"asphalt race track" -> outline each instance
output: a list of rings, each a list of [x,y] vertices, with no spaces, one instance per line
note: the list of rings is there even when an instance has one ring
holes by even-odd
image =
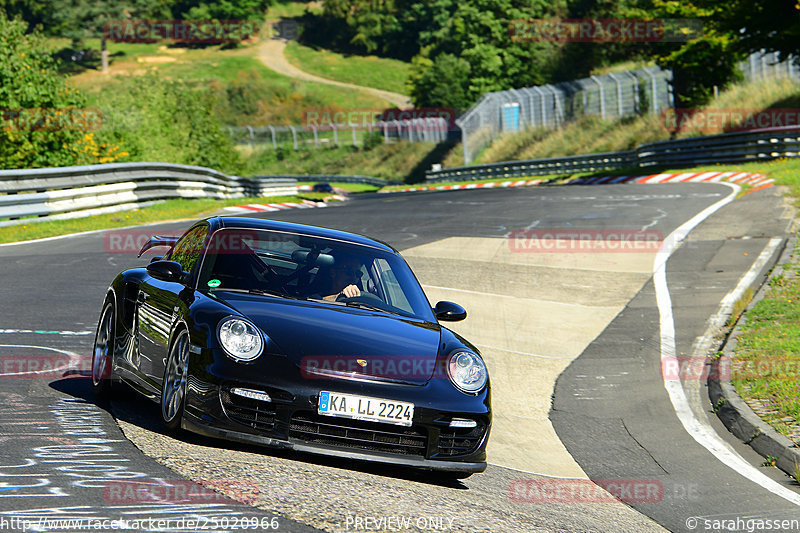
[[[725,531],[755,529],[753,520],[800,520],[800,491],[777,469],[757,468],[762,459],[728,435],[714,415],[701,379],[684,376],[677,384],[689,407],[676,415],[674,383],[666,383],[662,371],[665,317],[673,322],[675,355],[688,358],[704,347],[709,319],[749,270],[759,283],[785,246],[788,219],[774,187],[721,204],[733,191],[721,184],[668,184],[478,190],[365,196],[335,207],[287,211],[258,215],[363,233],[388,242],[404,253],[432,300],[451,299],[466,306],[470,318],[452,327],[480,346],[491,372],[495,418],[487,471],[462,481],[442,481],[432,474],[244,446],[187,434],[167,435],[161,427],[157,406],[128,393],[108,404],[98,403],[89,389],[90,351],[105,289],[119,270],[147,263],[112,239],[183,230],[188,221],[0,247],[3,278],[0,314],[0,530],[34,530],[56,530],[39,518],[138,521],[121,530],[180,531],[210,530],[353,531]],[[711,205],[719,208],[701,220],[669,258],[664,279],[652,276],[658,249],[616,251],[608,244],[623,233],[644,230],[664,240]],[[508,236],[545,235],[556,228],[606,235],[606,247],[590,250],[532,249]],[[740,459],[771,479],[755,483]],[[50,371],[55,362],[70,362],[70,372]],[[586,493],[591,478],[608,490]],[[112,491],[122,480],[129,490]]]

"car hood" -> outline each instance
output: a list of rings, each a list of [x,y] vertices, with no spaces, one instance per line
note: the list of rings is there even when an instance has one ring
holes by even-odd
[[[350,307],[237,293],[216,294],[257,325],[277,345],[277,349],[297,364],[306,378],[325,376],[396,381],[421,385],[427,383],[437,370],[439,348],[441,337],[441,326],[436,323]]]

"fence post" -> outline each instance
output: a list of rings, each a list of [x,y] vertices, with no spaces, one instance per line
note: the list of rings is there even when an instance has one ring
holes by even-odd
[[[352,131],[352,142],[354,147],[357,147],[356,127],[355,125],[351,125]],[[369,124],[369,132],[371,135],[372,131],[372,126],[373,125]]]
[[[604,119],[606,118],[605,100],[604,93],[604,89],[602,84],[596,76],[592,75],[591,78],[598,86],[599,88],[600,106],[600,110],[601,118]]]
[[[298,145],[297,134],[295,126],[289,126],[289,127],[292,132],[293,138],[293,142],[294,150],[297,151],[298,149]]]
[[[617,115],[618,119],[623,117],[623,104],[621,82],[612,72],[607,75],[614,81],[616,85],[617,99],[617,107],[618,111]]]
[[[275,129],[274,127],[270,125],[269,128],[271,132],[272,142],[274,150],[275,149],[277,149],[276,134]]]
[[[629,71],[624,72],[631,78],[634,104],[634,114],[639,112],[640,105],[639,94],[639,80],[633,73]]]
[[[536,92],[539,97],[540,104],[541,120],[541,127],[547,127],[547,120],[546,107],[544,99],[544,94],[540,87],[533,87],[532,89]]]
[[[332,122],[332,127],[334,139],[334,144],[338,147],[339,145],[337,129],[336,124],[333,124]]]
[[[471,161],[471,156],[469,148],[469,138],[468,129],[464,127],[464,123],[460,119],[456,119],[455,124],[461,129],[462,133],[462,146],[464,166],[468,165]]]
[[[658,113],[657,92],[657,84],[655,76],[646,66],[643,70],[650,78],[651,82],[651,102],[652,114],[655,115]]]
[[[532,92],[528,89],[523,89],[528,96],[529,112],[529,127],[535,127],[534,114],[534,108],[533,97]]]
[[[254,134],[253,128],[250,126],[246,126],[247,129],[249,133],[250,143],[250,145],[251,149],[255,149],[255,145]]]
[[[559,105],[558,92],[553,86],[549,84],[545,86],[548,87],[552,93],[554,102],[554,124],[557,128],[562,121],[561,120],[563,113],[563,108],[559,114],[560,103]]]

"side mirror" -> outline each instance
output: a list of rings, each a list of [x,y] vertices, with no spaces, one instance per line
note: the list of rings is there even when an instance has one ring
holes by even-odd
[[[447,301],[440,301],[434,306],[433,310],[437,320],[446,321],[451,321],[451,322],[464,320],[466,318],[467,314],[466,310],[458,304]]]
[[[173,261],[163,260],[159,260],[150,263],[146,268],[148,273],[153,277],[162,281],[173,282],[183,282],[186,274],[179,263]]]

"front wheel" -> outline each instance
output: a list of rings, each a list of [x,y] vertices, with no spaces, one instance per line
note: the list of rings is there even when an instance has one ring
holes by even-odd
[[[115,339],[114,331],[115,327],[115,316],[113,302],[107,300],[97,327],[92,358],[92,388],[96,395],[106,397],[110,395],[113,383],[113,354]]]
[[[161,403],[161,411],[162,419],[166,427],[171,430],[177,429],[180,425],[183,414],[187,380],[189,347],[189,333],[183,329],[177,336],[172,345],[166,365],[162,388]]]

